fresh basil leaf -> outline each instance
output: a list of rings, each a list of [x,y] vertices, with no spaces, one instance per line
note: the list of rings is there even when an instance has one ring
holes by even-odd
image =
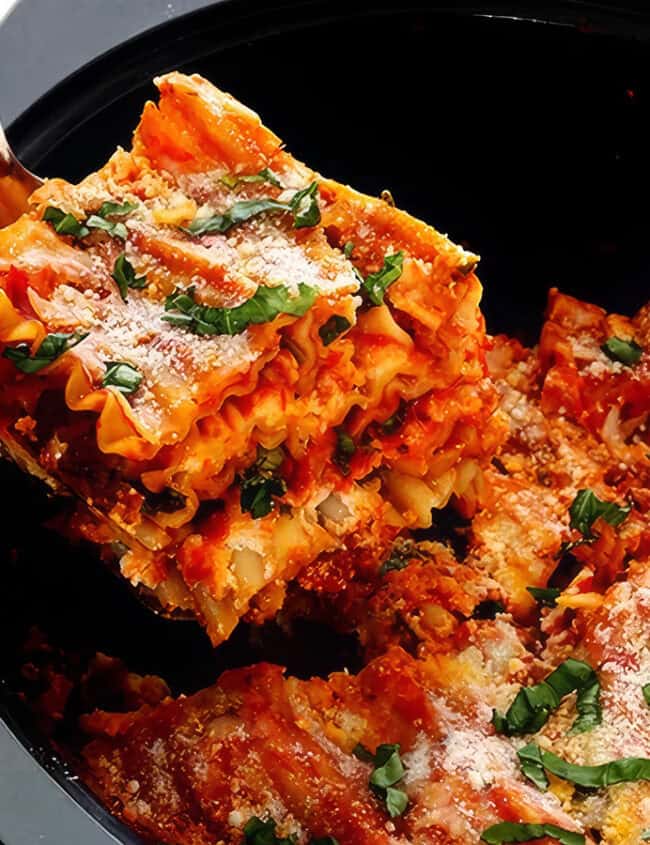
[[[250,513],[254,519],[262,518],[270,513],[275,507],[275,497],[283,496],[287,489],[286,483],[279,473],[280,468],[285,456],[281,448],[267,450],[258,444],[257,451],[257,459],[238,479],[240,486],[240,504],[242,511]]]
[[[119,222],[107,220],[98,215],[91,215],[86,221],[86,226],[90,229],[97,229],[105,231],[111,236],[126,240],[128,233],[125,225],[123,222]]]
[[[254,174],[244,175],[226,174],[219,180],[230,189],[234,189],[243,183],[254,183],[267,182],[278,188],[283,187],[277,175],[270,168],[265,168]]]
[[[402,273],[404,256],[402,250],[394,254],[385,256],[383,266],[378,272],[370,274],[363,280],[361,292],[364,294],[371,304],[377,306],[383,304],[385,293],[389,286],[399,279]]]
[[[195,302],[193,285],[186,290],[176,289],[165,301],[165,311],[180,312],[166,315],[161,318],[173,325],[183,327],[199,335],[235,335],[241,333],[250,325],[268,322],[274,319],[280,314],[289,314],[293,316],[302,316],[311,306],[317,297],[317,289],[304,284],[299,284],[297,297],[286,286],[268,287],[260,286],[252,297],[242,304],[233,308],[220,308],[201,305]]]
[[[569,658],[561,664],[542,682],[520,690],[504,716],[494,711],[492,722],[496,730],[509,736],[537,732],[546,722],[551,712],[558,708],[563,697],[572,692],[577,691],[576,706],[579,714],[572,727],[572,732],[585,732],[601,722],[601,710],[599,702],[599,682],[593,669],[585,662]]]
[[[650,840],[650,829],[649,829],[642,831],[642,832],[640,837],[641,841],[646,841]]]
[[[528,586],[526,589],[535,600],[541,605],[547,607],[556,607],[556,599],[562,594],[562,589],[549,587],[544,588]]]
[[[294,228],[316,225],[320,220],[320,212],[316,196],[319,185],[315,182],[306,188],[295,193],[288,203],[281,202],[268,198],[255,199],[238,201],[225,213],[203,218],[196,218],[186,227],[181,227],[186,233],[195,236],[213,232],[225,233],[235,226],[263,213],[281,213],[292,212],[294,216]]]
[[[66,213],[60,209],[52,206],[48,206],[45,211],[42,219],[53,224],[54,229],[58,234],[69,235],[79,238],[83,238],[89,234],[89,229],[85,226],[70,213]]]
[[[580,833],[564,829],[552,824],[546,823],[541,824],[527,823],[502,822],[489,827],[481,833],[481,840],[491,845],[502,845],[502,843],[519,843],[547,837],[554,838],[563,845],[585,845],[585,836]]]
[[[293,834],[288,837],[280,838],[276,835],[276,824],[274,820],[269,818],[268,820],[264,821],[258,817],[254,816],[249,819],[243,830],[244,836],[243,845],[296,845],[297,839]]]
[[[397,817],[403,814],[408,805],[408,795],[403,791],[390,786],[386,788],[385,802],[386,808],[391,818]]]
[[[650,758],[623,758],[596,766],[582,766],[569,763],[551,752],[546,751],[531,743],[517,752],[520,759],[525,758],[531,767],[536,759],[539,765],[556,776],[580,786],[588,788],[597,788],[606,787],[624,782],[650,781]]]
[[[96,213],[98,217],[105,218],[111,216],[122,216],[130,213],[138,207],[138,204],[129,202],[122,203],[118,203],[110,201],[105,201]]]
[[[333,456],[333,460],[345,476],[350,472],[350,461],[356,450],[355,444],[351,436],[342,428],[335,429],[336,439],[336,444]]]
[[[102,381],[102,387],[105,388],[110,386],[114,387],[120,392],[125,395],[129,395],[135,392],[140,386],[144,377],[137,368],[125,362],[105,362],[106,372]]]
[[[328,346],[339,336],[351,327],[351,323],[346,317],[339,315],[332,315],[319,329],[319,334],[324,346]]]
[[[369,786],[375,795],[383,801],[389,814],[393,818],[402,814],[408,806],[408,795],[403,791],[394,787],[404,777],[405,770],[400,757],[400,744],[380,744],[373,755],[362,746],[358,744],[353,751],[358,758],[365,762],[371,763],[374,767],[369,780]]]
[[[408,407],[405,402],[401,401],[397,410],[387,419],[380,426],[382,433],[386,435],[391,435],[401,428],[405,420]]]
[[[395,543],[387,560],[382,563],[379,569],[379,575],[384,576],[390,571],[399,571],[407,567],[412,559],[422,559],[426,556],[421,552],[413,541],[406,539]]]
[[[650,683],[646,684],[642,687],[642,693],[645,701],[650,707]]]
[[[357,743],[351,752],[361,761],[367,763],[374,764],[375,757],[371,752],[360,743]]]
[[[294,215],[294,228],[312,227],[320,223],[321,217],[318,201],[318,186],[317,182],[312,182],[308,187],[295,193],[289,202],[289,206]]]
[[[597,519],[601,518],[614,527],[620,525],[627,517],[631,510],[631,506],[620,506],[614,502],[601,501],[590,489],[580,489],[569,509],[570,517],[570,527],[580,531],[586,539],[592,538],[592,526]]]
[[[343,251],[345,258],[350,258],[355,247],[355,245],[352,241],[348,241],[344,244]]]
[[[154,492],[147,490],[143,491],[144,499],[141,509],[144,512],[153,515],[160,513],[171,514],[183,509],[186,505],[187,497],[170,487],[165,487],[161,492]]]
[[[17,347],[6,347],[2,355],[13,362],[17,369],[27,374],[33,374],[51,364],[64,353],[75,346],[88,336],[88,332],[77,331],[73,333],[56,333],[48,334],[41,343],[33,356],[30,355],[30,345],[20,343]]]
[[[126,303],[129,289],[141,289],[147,286],[147,280],[146,276],[137,277],[133,267],[126,257],[124,252],[119,255],[114,264],[113,272],[111,274],[117,285],[122,298]]]
[[[607,341],[601,346],[601,350],[612,360],[622,363],[628,366],[633,366],[638,362],[643,353],[643,348],[637,344],[634,340],[627,341],[614,336],[607,339]]]
[[[539,747],[532,742],[517,751],[522,772],[524,776],[533,782],[541,791],[545,791],[549,785],[549,781],[545,771]]]

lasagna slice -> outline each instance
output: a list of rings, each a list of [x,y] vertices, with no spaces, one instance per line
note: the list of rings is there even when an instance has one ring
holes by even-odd
[[[383,199],[365,196],[315,173],[289,155],[256,114],[199,77],[173,73],[157,80],[160,103],[147,102],[130,151],[118,150],[103,167],[76,186],[54,178],[32,195],[29,212],[0,234],[0,437],[8,455],[58,490],[73,492],[79,504],[67,530],[94,542],[119,559],[123,576],[153,594],[166,611],[195,614],[216,644],[227,637],[243,614],[255,621],[269,617],[282,605],[287,582],[311,561],[345,551],[347,542],[381,553],[403,529],[429,525],[431,511],[454,497],[465,514],[473,513],[483,494],[482,468],[503,435],[493,387],[485,377],[485,335],[475,257]]]

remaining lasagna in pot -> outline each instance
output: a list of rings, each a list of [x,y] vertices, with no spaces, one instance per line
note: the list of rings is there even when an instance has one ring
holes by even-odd
[[[484,329],[475,257],[394,206],[390,197],[372,198],[322,177],[291,157],[254,113],[201,78],[174,73],[157,80],[161,102],[147,103],[130,151],[118,150],[103,168],[77,185],[51,179],[32,196],[29,213],[0,232],[0,439],[11,457],[58,490],[73,492],[80,503],[68,531],[94,541],[119,559],[123,576],[153,594],[164,610],[196,614],[216,644],[228,636],[241,616],[263,621],[282,605],[287,583],[308,564],[359,548],[379,555],[406,528],[428,526],[431,512],[454,496],[466,516],[474,512],[484,493],[482,468],[502,436],[494,388],[486,378]]]

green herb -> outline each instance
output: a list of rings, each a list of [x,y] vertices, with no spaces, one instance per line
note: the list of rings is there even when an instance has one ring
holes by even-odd
[[[295,193],[287,204],[273,199],[266,198],[238,201],[227,211],[221,214],[203,218],[197,218],[181,230],[191,235],[196,236],[212,232],[225,233],[234,226],[246,221],[263,213],[282,213],[291,212],[294,216],[294,228],[316,225],[320,220],[320,212],[317,199],[318,184],[314,181],[309,187]]]
[[[364,762],[369,763],[374,767],[369,780],[369,785],[372,791],[384,802],[389,815],[393,818],[402,814],[408,805],[408,797],[406,793],[394,787],[406,773],[400,758],[400,744],[380,744],[373,755],[363,746],[359,744],[352,750],[356,757]]]
[[[577,691],[576,707],[579,714],[571,729],[572,734],[590,730],[601,721],[601,710],[599,702],[600,687],[596,674],[588,664],[569,657],[561,664],[543,681],[530,687],[525,687],[520,690],[504,716],[494,710],[492,722],[496,731],[509,736],[537,732],[546,722],[551,712],[558,708],[563,697],[572,692]]]
[[[295,845],[297,838],[293,835],[284,838],[280,838],[275,834],[276,827],[276,823],[272,818],[264,821],[254,815],[249,820],[244,827],[243,831],[244,835],[243,845]]]
[[[77,331],[73,333],[56,333],[48,334],[41,343],[33,356],[30,355],[30,346],[26,344],[20,344],[15,347],[7,347],[2,355],[13,362],[17,369],[28,374],[33,374],[51,364],[63,354],[79,343],[88,336],[88,332]]]
[[[283,187],[275,173],[270,168],[265,168],[254,174],[244,175],[226,174],[219,180],[230,189],[234,189],[243,183],[254,183],[267,182],[278,188]]]
[[[266,516],[274,509],[275,505],[274,497],[283,495],[287,489],[284,479],[280,476],[279,471],[285,457],[281,447],[270,450],[258,445],[256,462],[249,466],[238,480],[240,485],[240,504],[242,511],[249,512],[256,519]]]
[[[318,203],[318,184],[314,182],[306,188],[296,193],[289,202],[289,206],[294,215],[294,228],[311,227],[317,225],[320,221],[321,217],[320,210]]]
[[[111,216],[120,216],[128,214],[135,210],[139,204],[135,203],[126,202],[121,204],[110,201],[105,201],[97,212],[96,211],[97,216],[104,218]]]
[[[405,540],[398,540],[393,547],[389,558],[382,563],[379,569],[379,575],[384,576],[390,571],[399,571],[407,567],[411,560],[416,559],[424,559],[425,555],[421,552],[413,541],[407,539]]]
[[[556,776],[580,786],[588,788],[601,788],[624,782],[646,781],[650,780],[650,758],[624,758],[596,766],[582,766],[569,763],[552,753],[544,750],[532,743],[520,749],[517,753],[522,765],[522,770],[525,775],[539,785],[546,779],[544,769]]]
[[[165,315],[161,318],[175,326],[179,326],[200,335],[235,335],[241,333],[250,325],[268,322],[274,319],[280,314],[285,313],[294,316],[301,316],[312,306],[317,294],[317,289],[304,284],[299,284],[297,297],[286,286],[268,287],[260,286],[252,297],[242,304],[233,308],[220,308],[201,305],[196,303],[194,297],[194,285],[184,290],[177,289],[165,300],[165,312],[173,311],[178,313]]]
[[[143,376],[138,369],[125,362],[105,362],[106,372],[102,381],[102,387],[106,387],[113,386],[120,392],[125,395],[129,395],[135,392],[140,386],[143,380]]]
[[[78,238],[83,238],[89,234],[89,229],[70,213],[66,213],[60,209],[52,206],[46,208],[43,217],[44,221],[52,223],[55,231],[59,234],[76,236]]]
[[[623,363],[628,366],[633,366],[638,362],[643,352],[642,347],[637,344],[634,340],[627,341],[614,336],[609,338],[600,348],[611,360]]]
[[[503,822],[487,828],[481,835],[481,839],[490,845],[501,845],[502,843],[525,842],[546,837],[551,837],[557,840],[563,845],[584,845],[586,839],[583,834],[567,830],[548,823],[543,824]]]
[[[91,215],[86,221],[86,227],[98,229],[105,231],[111,236],[126,240],[128,232],[124,223],[119,221],[114,221],[107,219],[112,216],[122,216],[131,212],[137,208],[137,204],[126,202],[121,204],[113,202],[104,202],[96,214]]]
[[[147,490],[143,491],[144,499],[141,509],[144,512],[153,515],[160,513],[173,513],[183,509],[186,505],[187,497],[170,487],[165,487],[161,492],[154,492]]]
[[[355,247],[355,245],[352,241],[348,241],[344,244],[343,251],[345,258],[350,258]]]
[[[404,253],[400,251],[392,255],[385,256],[383,267],[377,272],[369,275],[362,281],[362,293],[366,296],[370,303],[377,306],[383,304],[385,293],[389,286],[399,279],[402,273]]]
[[[601,501],[590,489],[581,489],[577,494],[569,510],[570,516],[570,527],[579,530],[585,538],[592,539],[591,529],[596,519],[601,518],[614,527],[620,525],[627,517],[631,510],[631,506],[620,506],[614,502]]]
[[[332,315],[319,329],[319,334],[324,346],[328,346],[339,336],[350,328],[351,324],[346,317],[339,315]]]
[[[401,401],[396,411],[387,419],[380,426],[382,433],[386,435],[391,435],[401,428],[405,420],[408,408],[405,402]]]
[[[533,587],[532,586],[525,588],[535,600],[541,605],[547,607],[556,607],[556,600],[561,594],[561,589],[548,587],[547,588]]]
[[[642,831],[642,832],[640,837],[641,841],[646,841],[650,840],[650,829],[649,829]]]
[[[141,289],[147,286],[147,280],[146,276],[137,277],[133,267],[126,257],[126,255],[123,251],[118,257],[115,262],[112,274],[111,274],[117,285],[123,301],[127,302],[128,289]]]
[[[642,693],[645,701],[650,707],[650,683],[643,685],[642,688]]]
[[[335,429],[336,437],[336,444],[333,456],[333,460],[345,476],[350,472],[350,461],[356,450],[355,444],[351,436],[342,428]]]

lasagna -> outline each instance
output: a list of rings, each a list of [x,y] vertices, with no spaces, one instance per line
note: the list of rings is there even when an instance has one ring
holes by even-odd
[[[242,618],[257,624],[281,611],[284,621],[310,618],[359,639],[363,667],[302,680],[269,663],[226,671],[207,690],[174,696],[160,678],[135,675],[113,658],[99,654],[85,667],[32,637],[26,674],[40,691],[34,703],[54,731],[78,712],[58,741],[86,784],[112,811],[148,840],[173,845],[494,845],[513,842],[571,845],[637,845],[650,837],[650,305],[629,319],[552,289],[539,343],[530,349],[506,336],[485,335],[475,257],[394,207],[389,194],[376,200],[324,178],[292,159],[257,116],[198,77],[171,74],[157,81],[161,102],[147,104],[130,152],[118,151],[103,169],[76,186],[52,179],[32,197],[30,212],[0,233],[1,439],[9,456],[77,502],[68,529],[120,560],[121,573],[171,613],[192,613],[218,645]]]
[[[467,514],[474,512],[484,493],[483,469],[505,430],[496,410],[496,391],[486,376],[486,342],[475,256],[394,206],[390,197],[374,198],[327,179],[295,160],[253,112],[200,77],[172,73],[157,80],[160,102],[146,105],[130,151],[118,150],[104,167],[75,186],[54,178],[33,194],[27,214],[0,232],[0,439],[8,455],[60,492],[73,494],[79,505],[65,530],[99,545],[132,584],[152,595],[163,612],[198,617],[215,645],[227,637],[241,617],[261,622],[282,607],[287,585],[307,564],[361,547],[380,555],[406,529],[430,525],[430,513],[454,497]]]
[[[324,616],[332,625],[358,633],[366,663],[358,675],[341,672],[305,681],[284,675],[280,667],[263,665],[226,672],[212,688],[174,700],[169,695],[115,712],[98,709],[81,718],[87,737],[80,768],[87,783],[135,829],[164,843],[415,843],[544,842],[636,845],[650,837],[650,458],[646,421],[650,406],[650,339],[647,307],[632,321],[552,291],[540,344],[531,350],[505,337],[494,338],[487,360],[509,433],[485,474],[486,502],[471,519],[456,520],[446,536],[425,540],[403,535],[381,560],[354,549],[345,567],[341,558],[307,565],[291,587],[285,613]]]

